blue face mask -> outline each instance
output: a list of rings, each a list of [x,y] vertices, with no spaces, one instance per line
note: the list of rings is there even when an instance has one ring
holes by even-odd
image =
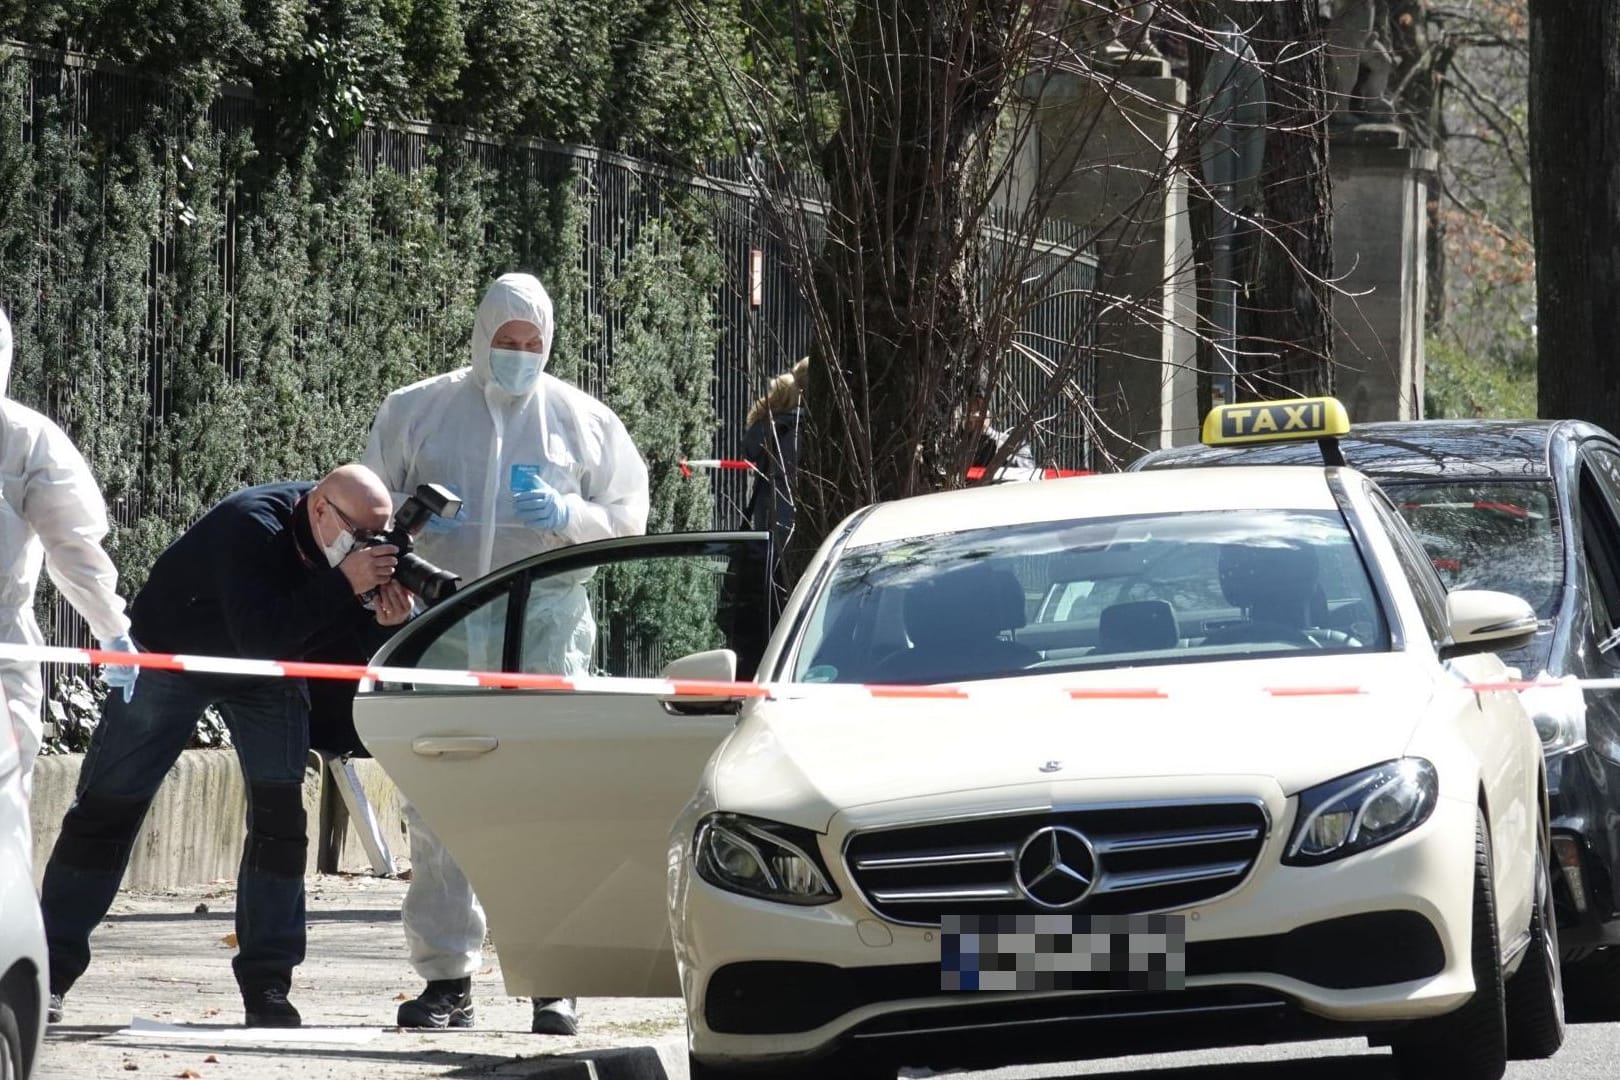
[[[489,352],[492,377],[497,385],[510,394],[517,395],[527,394],[534,388],[542,369],[542,359],[539,354],[522,351],[492,348]]]

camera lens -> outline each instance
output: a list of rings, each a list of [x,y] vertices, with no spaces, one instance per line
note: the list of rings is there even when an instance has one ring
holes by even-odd
[[[421,598],[425,604],[432,605],[455,592],[458,586],[459,577],[435,566],[413,553],[403,553],[399,556],[394,576],[395,580]]]

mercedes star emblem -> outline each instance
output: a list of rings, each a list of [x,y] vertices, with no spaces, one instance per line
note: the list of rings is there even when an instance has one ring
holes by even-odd
[[[1058,760],[1049,760],[1040,765],[1040,771],[1044,773],[1053,773],[1062,770],[1062,762]]]
[[[1075,906],[1088,895],[1097,876],[1096,854],[1089,840],[1075,829],[1065,826],[1045,826],[1031,835],[1019,850],[1015,870],[1015,880],[1021,891],[1033,902],[1047,909],[1063,909]]]

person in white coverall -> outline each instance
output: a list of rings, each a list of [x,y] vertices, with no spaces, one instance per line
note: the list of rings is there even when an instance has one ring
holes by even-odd
[[[545,373],[555,331],[552,304],[540,281],[527,274],[504,274],[490,287],[476,311],[469,366],[396,390],[383,401],[363,461],[381,476],[401,501],[423,483],[444,484],[463,500],[462,510],[454,521],[432,520],[416,541],[421,557],[470,581],[523,558],[563,546],[645,532],[649,503],[647,468],[622,423],[608,407],[581,390]],[[481,966],[486,923],[483,910],[464,875],[416,810],[405,807],[413,874],[401,913],[413,968],[428,984],[422,995],[399,1006],[397,1022],[402,1027],[472,1027],[471,975]],[[547,582],[547,593],[531,592],[525,615],[523,665],[526,672],[587,675],[597,630],[584,587],[585,576]],[[469,668],[499,669],[499,629],[468,622],[460,647]],[[576,1001],[569,998],[536,998],[532,1025],[536,1033],[574,1034],[577,1029]]]
[[[0,642],[37,645],[45,642],[34,613],[35,595],[42,564],[61,593],[86,620],[104,650],[134,653],[124,601],[116,591],[117,571],[100,544],[109,529],[104,500],[89,467],[68,436],[53,421],[8,397],[13,348],[11,324],[0,310]],[[42,680],[38,663],[0,660],[0,682],[11,732],[0,742],[0,767],[15,744],[25,803],[31,789],[31,772],[42,741]],[[133,692],[138,668],[106,667],[103,679],[127,697]]]

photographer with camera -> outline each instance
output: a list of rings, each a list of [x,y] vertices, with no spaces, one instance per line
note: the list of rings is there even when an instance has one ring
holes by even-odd
[[[62,998],[89,965],[89,938],[115,897],[148,805],[208,706],[217,706],[228,728],[246,781],[249,824],[237,888],[236,929],[241,949],[232,962],[249,1026],[297,1027],[302,1019],[287,999],[292,970],[305,956],[306,821],[301,793],[309,747],[307,686],[300,679],[214,675],[151,669],[142,674],[132,696],[109,694],[82,766],[79,787],[45,871],[41,901],[50,956],[50,1020],[61,1020]],[[395,580],[395,547],[369,543],[388,526],[392,508],[388,488],[363,465],[345,465],[319,481],[263,485],[236,492],[218,504],[162,552],[132,605],[132,637],[142,650],[273,660],[304,660],[336,647],[375,652],[410,615],[413,596]]]
[[[506,274],[489,287],[475,315],[469,366],[396,390],[378,412],[364,459],[399,497],[423,483],[442,483],[464,502],[459,517],[433,517],[417,540],[422,558],[469,578],[561,546],[645,532],[649,501],[647,469],[621,421],[606,405],[546,372],[555,328],[551,300],[539,281],[528,274]],[[403,1027],[472,1027],[471,975],[481,966],[486,919],[467,879],[419,815],[406,805],[413,874],[401,914],[414,970],[428,983],[421,995],[400,1005],[396,1022]],[[524,613],[523,667],[532,673],[587,675],[597,632],[582,578],[552,578],[535,584]],[[546,1035],[577,1032],[576,1002],[570,998],[535,998],[532,1030]],[[465,641],[468,668],[499,669],[499,641]]]

